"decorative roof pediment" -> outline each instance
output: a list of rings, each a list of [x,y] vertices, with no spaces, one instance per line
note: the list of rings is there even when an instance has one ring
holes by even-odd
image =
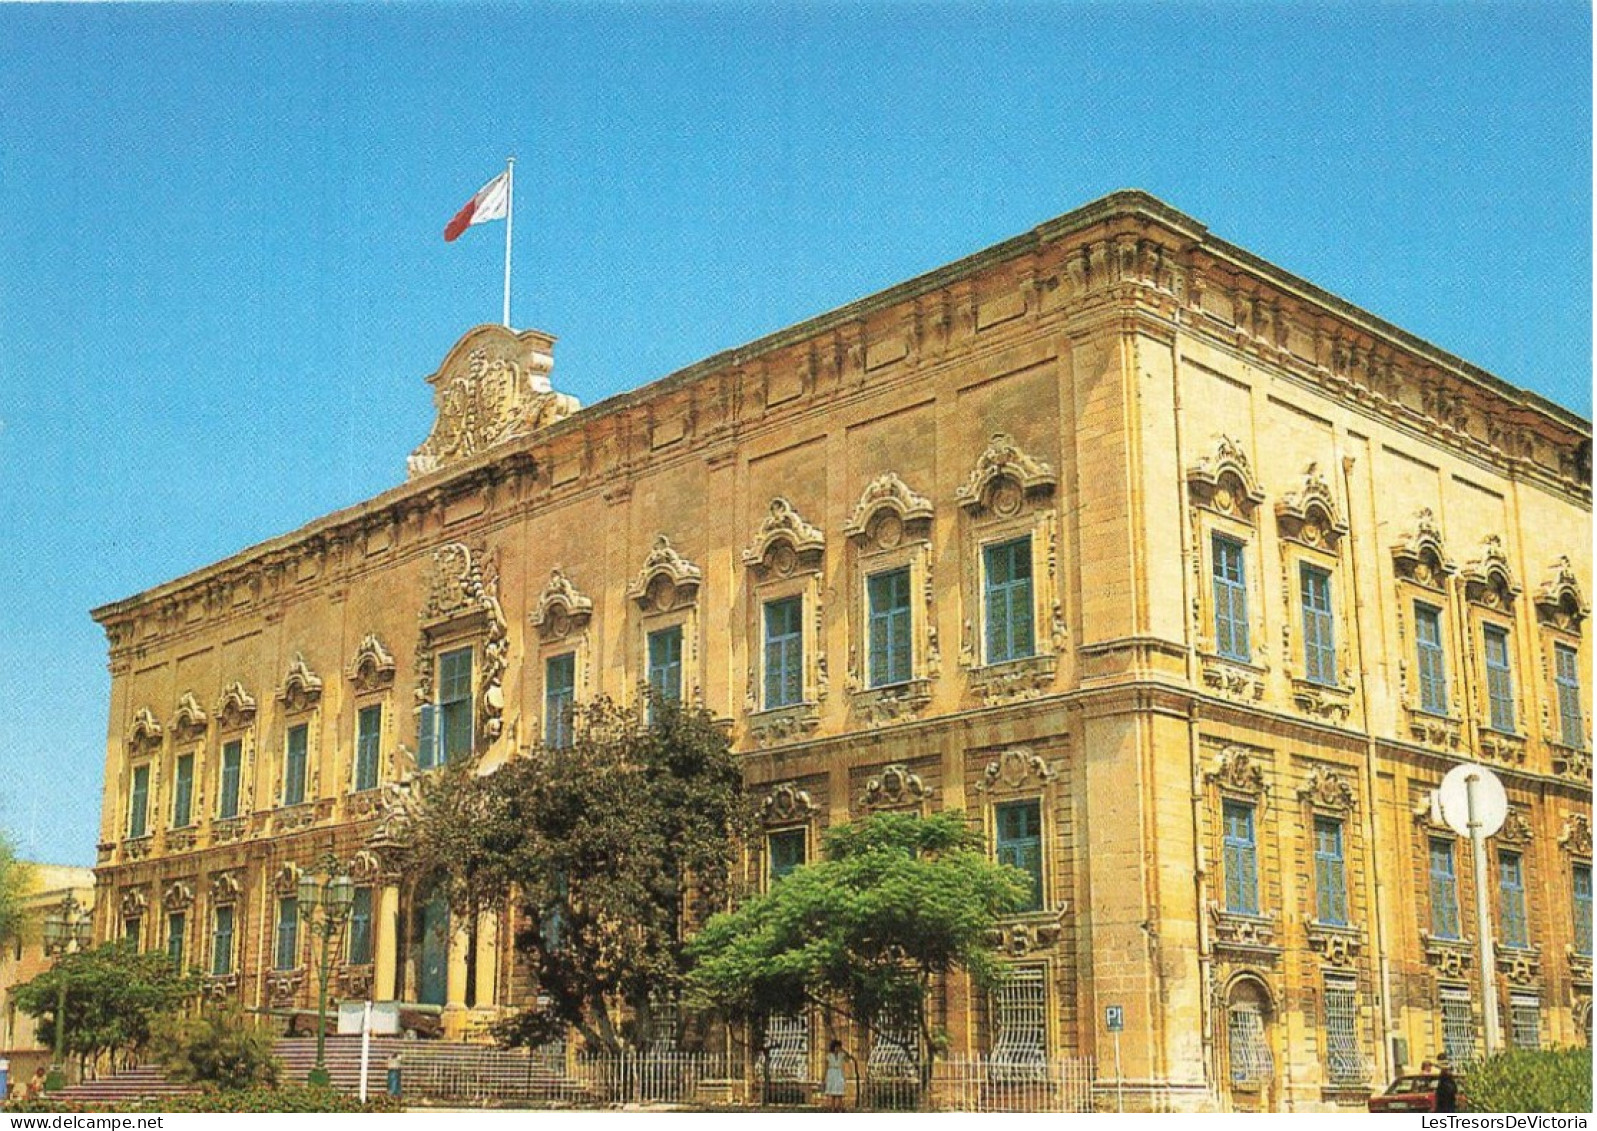
[[[550,579],[539,597],[536,607],[530,615],[530,621],[544,639],[559,639],[574,631],[581,631],[591,617],[593,606],[592,599],[581,593],[558,567],[551,571]]]
[[[1549,567],[1543,584],[1538,587],[1534,601],[1539,619],[1545,624],[1577,633],[1590,611],[1583,598],[1570,558],[1565,554],[1556,559]]]
[[[896,473],[890,471],[874,479],[865,489],[843,528],[844,535],[853,538],[862,538],[874,535],[872,541],[883,542],[881,535],[873,531],[873,524],[879,524],[889,515],[896,519],[899,528],[929,521],[933,514],[933,506],[930,500],[913,492]]]
[[[1430,508],[1423,508],[1416,512],[1409,529],[1392,548],[1394,563],[1399,576],[1423,585],[1440,589],[1446,578],[1456,572],[1456,567],[1446,554],[1440,529]]]
[[[750,547],[742,552],[742,559],[746,565],[784,575],[802,567],[818,567],[825,544],[824,534],[819,528],[807,522],[786,498],[778,497],[771,501],[767,515],[761,524]]]
[[[172,725],[174,736],[180,740],[192,738],[204,732],[208,722],[207,714],[196,698],[192,691],[186,691],[180,698],[174,717]]]
[[[1493,608],[1510,609],[1521,588],[1514,579],[1500,535],[1490,534],[1483,540],[1477,557],[1466,564],[1459,573],[1465,585],[1466,600]]]
[[[296,654],[275,697],[291,711],[304,710],[318,702],[322,693],[323,681],[311,670],[302,653]]]
[[[149,707],[145,706],[140,708],[135,714],[128,731],[127,744],[135,753],[145,748],[158,746],[161,742],[164,730]]]
[[[637,577],[628,591],[628,596],[646,608],[663,611],[695,599],[702,580],[702,571],[699,567],[686,559],[673,547],[667,534],[660,534]]]
[[[375,634],[367,634],[359,644],[346,672],[347,676],[360,691],[368,691],[392,683],[396,669],[394,657]]]
[[[1220,434],[1215,437],[1212,450],[1187,469],[1188,487],[1196,502],[1222,512],[1250,518],[1254,509],[1265,497],[1255,478],[1248,456],[1239,442],[1228,435]]]
[[[1056,474],[1050,465],[1023,452],[1007,433],[995,433],[977,461],[965,484],[956,490],[957,505],[972,512],[992,511],[999,514],[1016,513],[1030,496],[1052,492],[1057,484]]]
[[[508,441],[531,434],[573,414],[581,407],[575,397],[553,391],[549,381],[554,337],[536,330],[516,332],[500,325],[483,325],[468,331],[450,351],[439,370],[427,379],[434,388],[435,423],[425,442],[408,458],[409,477],[415,478]]]
[[[1275,508],[1277,519],[1282,536],[1315,548],[1335,550],[1339,540],[1347,531],[1347,524],[1340,515],[1330,486],[1316,462],[1309,462],[1298,487],[1282,496]]]

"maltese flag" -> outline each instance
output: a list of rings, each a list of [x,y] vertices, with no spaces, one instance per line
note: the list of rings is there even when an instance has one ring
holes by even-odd
[[[454,241],[470,226],[490,221],[505,219],[508,211],[509,191],[509,170],[498,175],[480,189],[459,211],[444,229],[444,238],[446,242]]]

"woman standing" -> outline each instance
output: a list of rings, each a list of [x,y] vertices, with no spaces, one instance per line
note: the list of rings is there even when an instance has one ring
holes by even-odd
[[[830,1044],[826,1058],[826,1069],[823,1084],[823,1094],[825,1098],[827,1110],[836,1111],[842,1110],[845,1087],[844,1061],[845,1055],[841,1041],[834,1038]]]

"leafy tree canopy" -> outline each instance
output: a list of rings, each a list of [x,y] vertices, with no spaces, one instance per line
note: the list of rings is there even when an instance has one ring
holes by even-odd
[[[13,842],[6,834],[0,833],[0,944],[18,939],[22,936],[25,920],[24,902],[32,882],[32,867],[17,858]]]
[[[199,987],[196,978],[176,968],[166,953],[140,953],[124,941],[63,955],[50,969],[11,991],[19,1010],[38,1020],[37,1037],[46,1047],[54,1047],[58,994],[63,980],[66,985],[66,1052],[87,1056],[141,1047],[148,1040],[153,1019],[178,1008],[193,997]]]
[[[236,1006],[227,1009],[207,1008],[195,1015],[169,1014],[157,1018],[152,1025],[150,1046],[153,1057],[164,1066],[168,1078],[179,1083],[198,1084],[225,1091],[277,1085],[282,1066],[275,1053],[272,1033],[250,1023]]]
[[[767,1018],[814,1003],[841,1010],[873,1030],[890,1018],[913,1028],[928,1054],[922,1061],[924,1075],[939,1042],[929,1026],[926,1005],[933,978],[957,968],[967,971],[978,985],[990,985],[1004,977],[1004,966],[990,939],[1000,916],[1023,905],[1030,885],[1021,871],[989,860],[980,835],[959,812],[945,812],[922,818],[905,814],[883,814],[827,831],[821,861],[799,868],[738,909],[712,918],[691,945],[697,963],[689,979],[690,999],[761,1027]]]
[[[653,1038],[657,1004],[676,997],[685,967],[683,948],[687,924],[725,905],[734,861],[751,822],[751,809],[726,731],[708,712],[649,697],[636,709],[605,700],[575,708],[571,742],[563,748],[539,747],[485,775],[461,765],[426,779],[411,829],[413,875],[440,879],[457,914],[509,903],[518,911],[517,950],[528,960],[545,1003],[509,1020],[499,1032],[506,1043],[538,1043],[572,1025],[596,1048],[646,1047]]]

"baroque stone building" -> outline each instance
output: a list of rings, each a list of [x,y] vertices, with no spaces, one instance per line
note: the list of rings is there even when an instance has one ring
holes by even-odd
[[[163,947],[176,929],[216,995],[254,1006],[306,1007],[315,981],[293,898],[296,876],[330,848],[360,885],[334,992],[436,1006],[444,1033],[466,1033],[531,991],[499,922],[460,923],[392,867],[406,780],[449,758],[494,764],[562,734],[563,706],[602,693],[628,700],[644,680],[726,717],[768,826],[753,866],[761,883],[814,856],[822,829],[876,810],[963,809],[1034,883],[1030,903],[1002,932],[1019,974],[989,1001],[955,978],[937,994],[952,1046],[1023,1066],[1049,1056],[1096,1056],[1101,1080],[1113,1072],[1104,1012],[1120,1007],[1126,1097],[1139,1106],[1314,1109],[1353,1105],[1405,1064],[1480,1051],[1483,1026],[1470,850],[1434,817],[1429,791],[1460,761],[1488,762],[1505,780],[1512,812],[1490,847],[1501,1018],[1514,1043],[1584,1042],[1591,1026],[1590,425],[1253,256],[1146,194],[1123,191],[988,250],[584,410],[549,388],[553,338],[489,326],[469,331],[432,378],[438,419],[401,487],[94,613],[108,634],[113,681],[96,902],[99,931]],[[819,1019],[793,1017],[775,1032],[780,1071],[818,1076]],[[890,1051],[855,1036],[857,1054],[892,1072]]]

